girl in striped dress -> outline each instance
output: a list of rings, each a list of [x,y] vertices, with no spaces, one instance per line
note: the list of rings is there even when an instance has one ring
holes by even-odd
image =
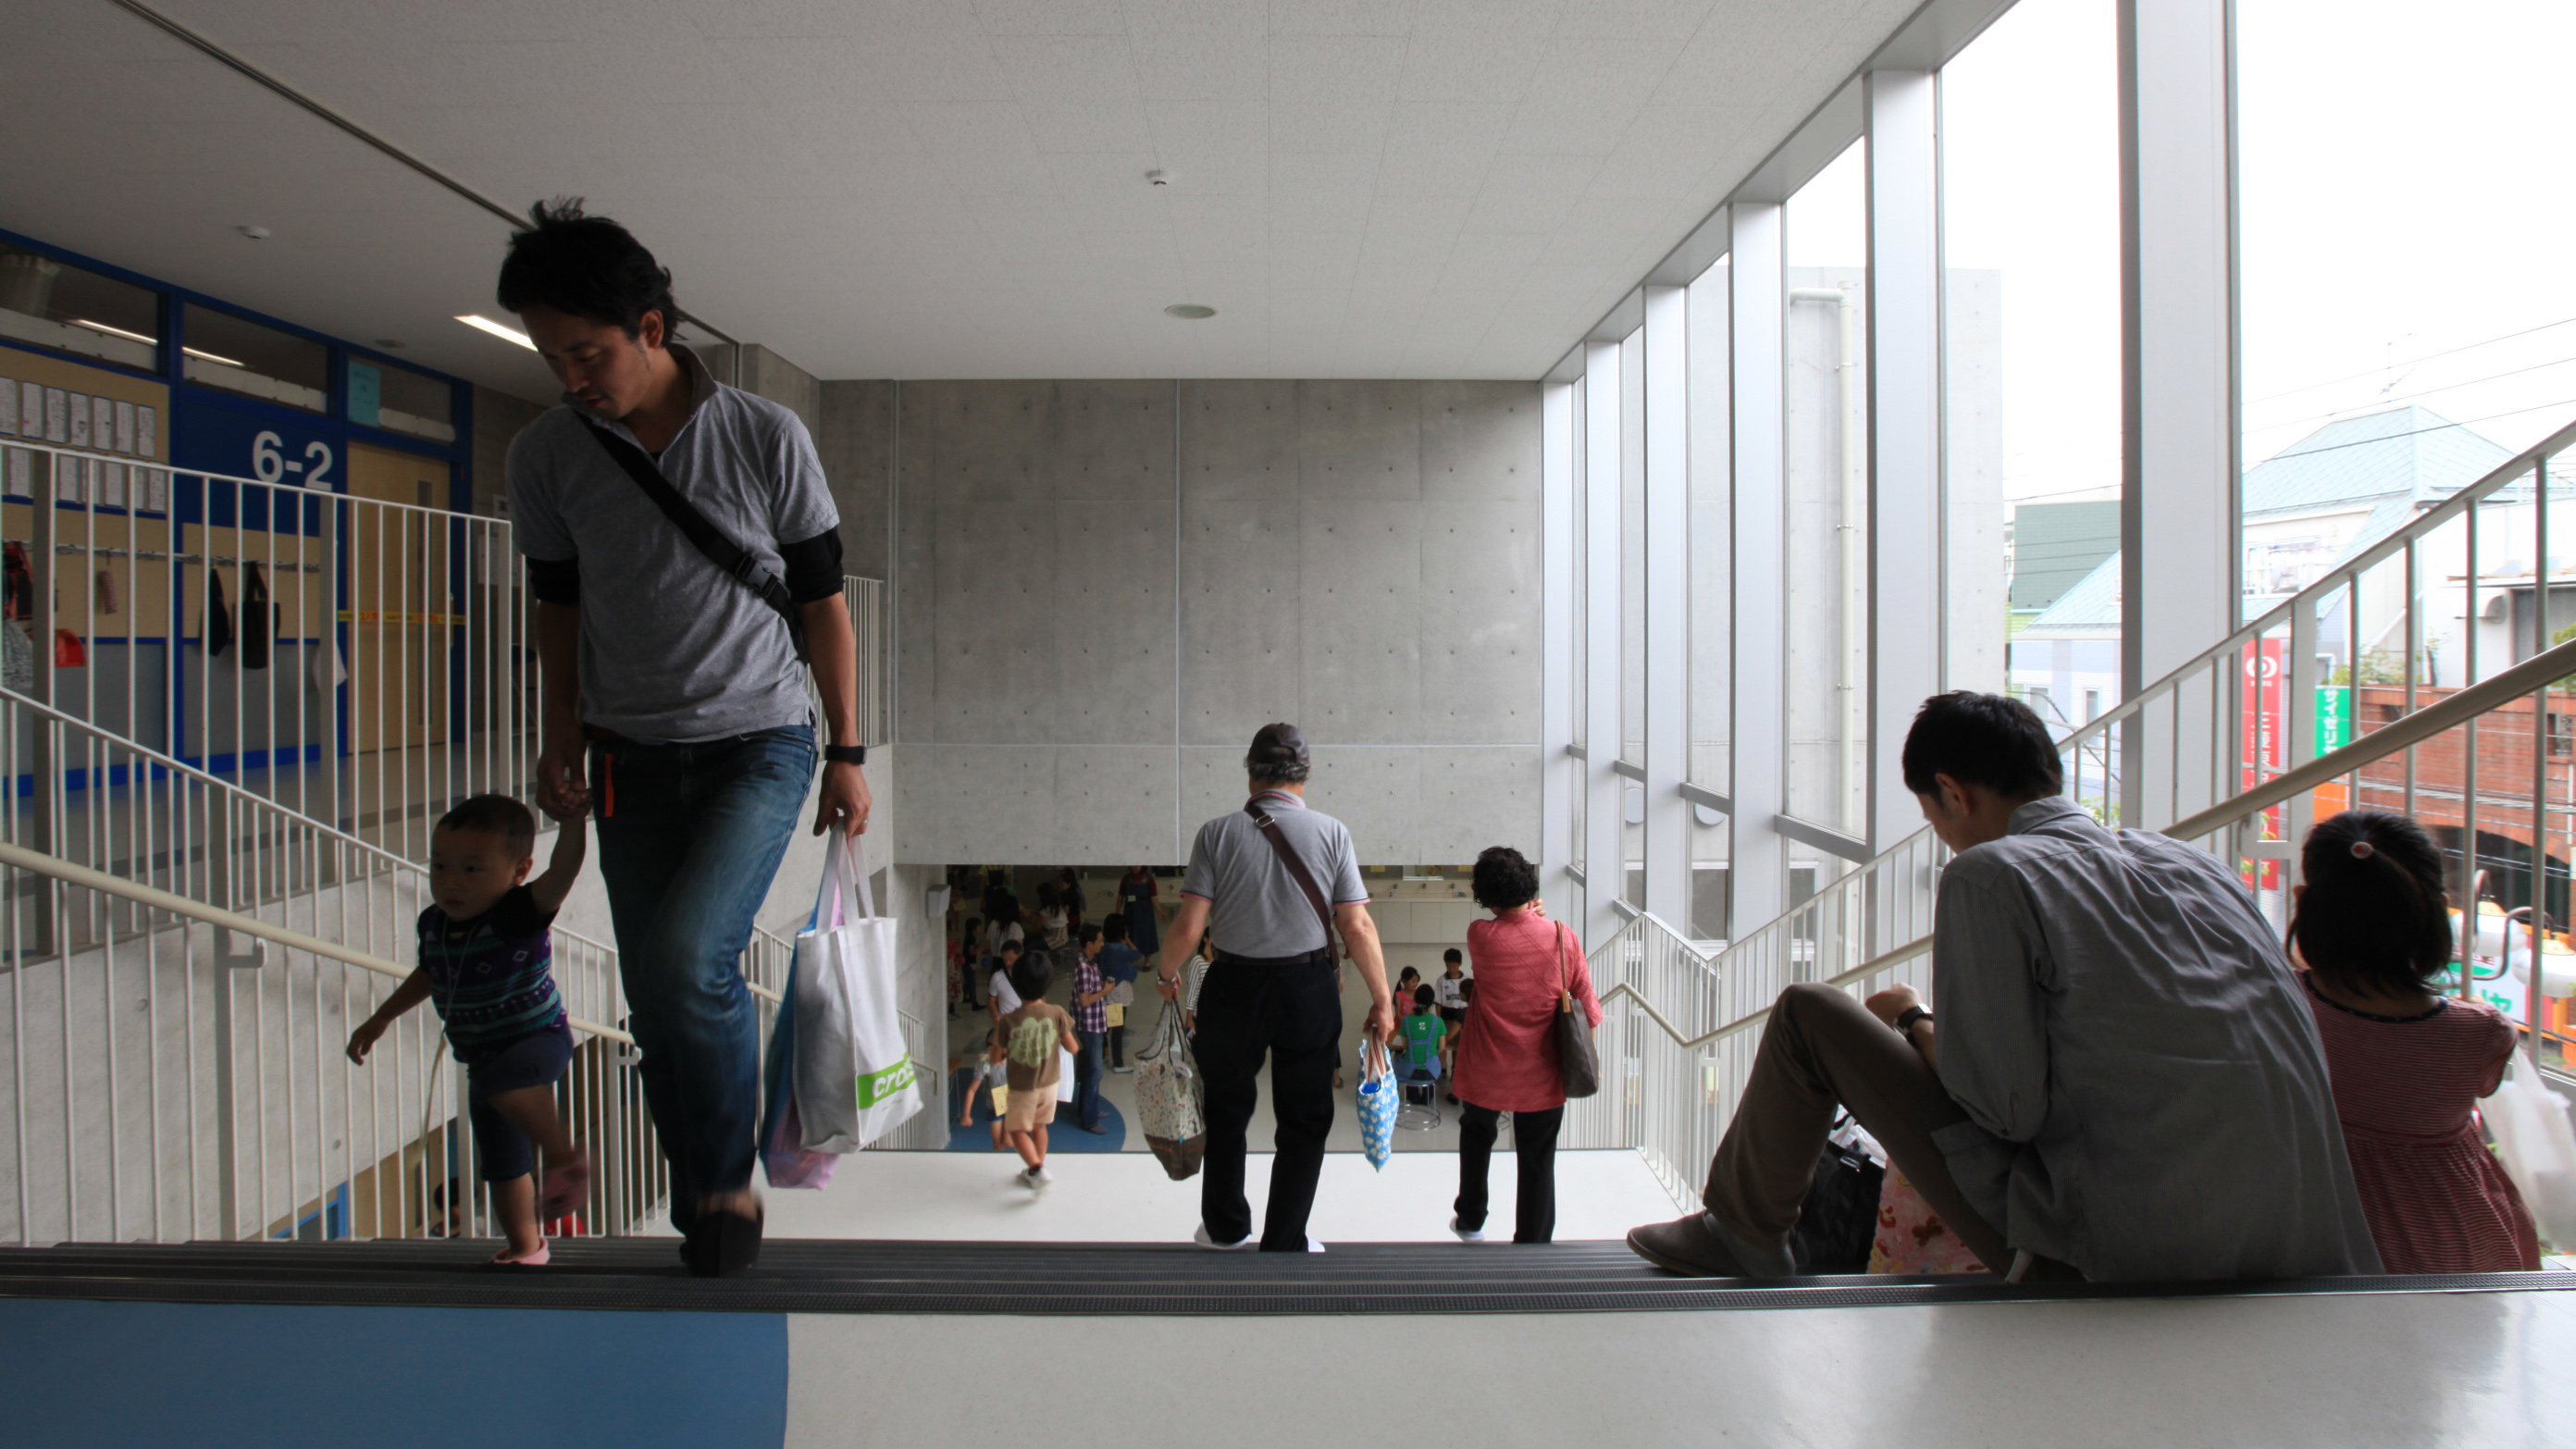
[[[2535,1223],[2481,1137],[2472,1114],[2476,1101],[2495,1091],[2518,1038],[2512,1023],[2490,1005],[2436,994],[2427,985],[2453,958],[2442,854],[2422,827],[2406,816],[2347,811],[2315,826],[2306,840],[2290,935],[2322,1042],[2354,1177],[2384,1268],[2392,1274],[2533,1270],[2539,1265]]]

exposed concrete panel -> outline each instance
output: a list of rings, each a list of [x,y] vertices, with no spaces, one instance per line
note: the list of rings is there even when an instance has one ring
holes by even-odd
[[[1056,750],[1051,747],[915,746],[904,749],[904,790],[913,807],[902,812],[897,823],[898,856],[909,862],[973,861],[1002,864],[1057,864]]]
[[[1421,505],[1351,500],[1309,501],[1302,510],[1301,556],[1318,564],[1302,571],[1300,596],[1305,718],[1298,720],[1312,738],[1354,743],[1412,744],[1420,739],[1421,711],[1420,676]]]
[[[1252,499],[1292,500],[1299,496],[1298,447],[1298,384],[1292,381],[1241,381],[1184,382],[1180,389],[1179,446],[1183,500]]]
[[[1241,741],[1229,746],[1181,749],[1179,765],[1180,808],[1176,858],[1170,863],[1185,864],[1197,832],[1207,821],[1241,809],[1248,797],[1248,782],[1243,762],[1253,731],[1246,730]]]
[[[1127,863],[1170,864],[1185,858],[1186,846],[1178,841],[1178,751],[1170,747],[1065,747],[1057,750],[1055,860],[1087,864]]]
[[[1049,451],[1054,474],[1054,495],[1061,500],[1139,500],[1168,506],[1174,494],[1172,384],[1165,381],[1071,381],[1056,383],[1052,417],[1055,435]]]
[[[1535,859],[1539,848],[1539,756],[1534,746],[1502,748],[1426,749],[1415,752],[1420,773],[1419,860],[1411,863],[1467,864],[1488,846],[1510,845]]]
[[[481,516],[497,516],[500,511],[496,501],[506,494],[505,468],[508,447],[521,430],[546,410],[540,406],[477,384],[473,389],[472,453],[470,479],[474,513]]]
[[[934,492],[908,469],[899,455],[896,480],[898,532],[895,548],[896,729],[899,740],[927,743],[939,740],[935,702],[941,670],[935,627],[937,613],[936,508]],[[904,418],[912,418],[908,395],[904,400]]]
[[[1061,502],[1051,508],[1056,529],[1052,664],[1056,675],[1051,724],[1043,738],[1074,744],[1173,744],[1177,637],[1172,560],[1175,524],[1168,510],[1114,502]]]
[[[1420,677],[1421,743],[1534,743],[1539,737],[1539,650],[1542,625],[1537,508],[1534,502],[1422,504],[1421,508]]]
[[[1300,490],[1305,499],[1417,500],[1422,496],[1421,384],[1412,382],[1323,380],[1298,383],[1299,414],[1298,425]]]
[[[1243,748],[1260,725],[1279,720],[1298,721],[1303,703],[1300,507],[1293,501],[1184,501],[1181,517],[1181,743]]]
[[[1339,818],[1350,828],[1358,858],[1362,864],[1408,864],[1418,862],[1421,833],[1421,769],[1417,750],[1399,748],[1315,747],[1306,800],[1312,807]]]
[[[892,579],[891,535],[896,384],[882,381],[838,381],[821,384],[821,426],[815,439],[839,517],[846,572],[864,577]]]
[[[934,507],[935,577],[932,606],[936,667],[933,726],[942,744],[1046,743],[1062,738],[1056,718],[1056,572],[1058,544],[1051,510],[942,502]]]
[[[926,382],[905,385],[906,475],[928,485],[941,502],[1046,500],[1054,495],[1055,476],[1049,455],[1054,384],[1045,381],[1015,382]]]
[[[810,434],[820,434],[822,415],[821,382],[812,375],[769,348],[756,343],[743,345],[738,352],[739,375],[734,384],[746,391],[788,407],[805,425]]]
[[[1539,497],[1541,433],[1538,384],[1517,382],[1443,381],[1420,384],[1422,497],[1427,501],[1526,501],[1534,504]]]

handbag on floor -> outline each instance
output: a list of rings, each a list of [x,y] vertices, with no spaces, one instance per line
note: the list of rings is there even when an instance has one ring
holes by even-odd
[[[1149,1042],[1136,1053],[1135,1102],[1139,1123],[1149,1146],[1172,1181],[1186,1180],[1200,1171],[1205,1147],[1203,1088],[1183,1023],[1183,1013],[1176,1003],[1166,1001]]]
[[[796,1027],[793,1078],[805,1149],[841,1154],[862,1149],[921,1110],[922,1101],[897,1012],[897,920],[875,914],[869,884],[845,837],[836,835],[828,850],[822,890],[811,925],[796,938],[793,975]]]
[[[1391,1155],[1396,1118],[1399,1110],[1399,1091],[1392,1073],[1389,1054],[1382,1044],[1363,1041],[1360,1052],[1362,1080],[1357,1089],[1357,1117],[1363,1133],[1363,1152],[1374,1169],[1382,1170]]]
[[[1829,1139],[1821,1154],[1789,1244],[1799,1275],[1861,1274],[1867,1271],[1878,1227],[1881,1190],[1885,1170],[1855,1143]]]

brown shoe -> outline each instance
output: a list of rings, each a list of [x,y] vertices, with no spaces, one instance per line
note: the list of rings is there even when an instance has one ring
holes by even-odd
[[[1636,1228],[1627,1235],[1628,1247],[1658,1267],[1687,1276],[1735,1278],[1794,1276],[1794,1265],[1785,1250],[1767,1258],[1731,1241],[1706,1211],[1673,1221]]]

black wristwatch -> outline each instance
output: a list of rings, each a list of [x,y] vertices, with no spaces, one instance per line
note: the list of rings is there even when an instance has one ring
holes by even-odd
[[[821,754],[826,763],[843,763],[862,766],[866,761],[866,747],[862,745],[826,745]]]
[[[1931,1021],[1935,1019],[1930,1010],[1918,1004],[1908,1008],[1899,1014],[1894,1023],[1894,1028],[1902,1035],[1910,1035],[1911,1027],[1919,1021]]]

